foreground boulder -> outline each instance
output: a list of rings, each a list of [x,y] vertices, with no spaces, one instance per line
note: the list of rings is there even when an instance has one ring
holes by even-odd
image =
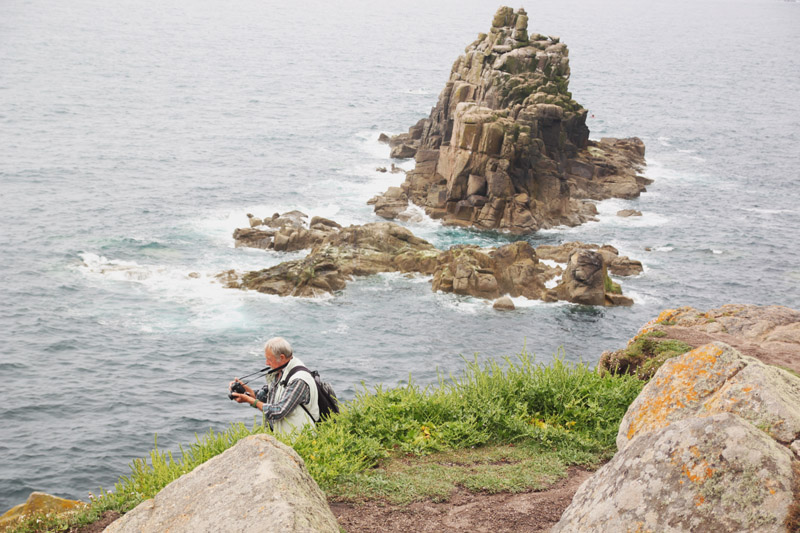
[[[338,524],[327,503],[325,496],[307,472],[303,460],[290,448],[268,435],[254,435],[244,439],[228,450],[166,486],[153,499],[145,501],[109,526],[105,531],[112,533],[152,531],[163,531],[193,533],[203,531],[228,531],[339,532]]]
[[[617,436],[618,454],[580,487],[553,532],[592,531],[648,531],[783,532],[800,508],[793,492],[800,482],[798,460],[800,429],[800,378],[747,356],[722,343],[712,343],[666,361],[628,409]]]
[[[661,364],[668,358],[714,341],[723,341],[745,354],[759,359],[769,364],[777,365],[800,373],[800,312],[783,306],[768,306],[729,304],[719,308],[703,311],[688,307],[667,310],[641,328],[623,349],[602,353],[597,369],[602,372],[634,374],[648,380]]]
[[[372,199],[377,215],[392,219],[404,212],[409,202],[424,208],[427,214],[448,224],[502,230],[522,234],[557,225],[577,225],[592,219],[598,213],[592,201],[613,197],[634,198],[644,191],[649,179],[637,175],[644,164],[644,144],[638,139],[603,139],[598,142],[590,141],[586,110],[573,99],[568,87],[570,71],[567,47],[556,37],[528,33],[527,12],[504,7],[498,9],[488,33],[480,35],[454,63],[449,79],[429,117],[412,126],[407,133],[389,139],[392,158],[415,158],[416,167],[407,173],[405,182]]]
[[[71,512],[86,506],[86,502],[66,499],[40,492],[32,492],[27,499],[25,503],[15,506],[0,516],[0,531],[4,530],[18,521],[26,517],[41,514],[62,514]]]

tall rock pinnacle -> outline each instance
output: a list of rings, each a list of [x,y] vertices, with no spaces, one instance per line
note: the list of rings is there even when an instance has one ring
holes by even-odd
[[[568,87],[570,71],[567,47],[556,37],[528,33],[528,17],[525,11],[502,7],[497,11],[488,34],[482,33],[453,64],[451,75],[429,117],[390,141],[393,157],[415,157],[417,163],[400,188],[393,188],[372,200],[379,216],[402,219],[409,201],[423,207],[429,215],[450,224],[525,233],[560,224],[576,225],[592,218],[597,209],[587,199],[639,196],[648,180],[636,174],[644,162],[644,146],[639,139],[590,141],[586,110],[573,99]]]

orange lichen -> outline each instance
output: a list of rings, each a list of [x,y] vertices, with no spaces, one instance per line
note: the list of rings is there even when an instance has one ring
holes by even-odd
[[[669,372],[655,380],[651,381],[651,385],[655,387],[656,391],[636,406],[626,437],[631,440],[639,431],[647,431],[666,427],[670,423],[669,418],[672,413],[681,408],[694,406],[700,399],[700,393],[696,389],[698,376],[707,374],[717,361],[718,356],[723,353],[721,349],[714,345],[707,345],[691,351],[676,359],[668,361],[665,365],[669,365]]]

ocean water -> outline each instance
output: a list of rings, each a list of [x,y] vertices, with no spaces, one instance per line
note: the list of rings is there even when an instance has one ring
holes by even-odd
[[[639,199],[600,202],[599,222],[530,235],[533,245],[574,240],[609,244],[645,264],[643,275],[617,280],[636,303],[632,308],[593,308],[517,300],[517,311],[497,314],[489,302],[432,292],[427,278],[381,275],[353,281],[341,294],[313,301],[222,289],[213,276],[223,270],[264,268],[302,255],[233,248],[232,230],[247,224],[246,212],[264,216],[295,209],[354,225],[377,220],[366,200],[402,180],[374,169],[392,164],[378,134],[402,132],[431,110],[457,56],[489,25],[498,3],[473,0],[429,2],[305,2],[302,6],[276,2],[180,0],[163,5],[140,0],[51,2],[8,0],[0,3],[0,409],[0,512],[24,500],[33,489],[81,500],[116,481],[133,458],[145,456],[155,441],[166,451],[194,441],[194,434],[253,419],[252,412],[226,399],[228,380],[262,367],[261,346],[272,335],[286,336],[309,367],[320,369],[344,399],[374,385],[429,384],[463,371],[464,359],[512,356],[525,349],[547,363],[559,350],[567,360],[595,363],[603,350],[618,348],[661,309],[685,305],[706,309],[729,303],[781,304],[800,309],[800,207],[800,57],[800,4],[779,0],[578,1],[526,4],[532,31],[559,36],[570,48],[573,96],[589,109],[591,136],[639,136],[647,144],[648,175],[656,181]],[[428,220],[408,227],[440,247],[462,242],[492,246],[510,240],[507,235],[446,228]],[[640,209],[645,216],[625,219],[614,216],[622,208]]]

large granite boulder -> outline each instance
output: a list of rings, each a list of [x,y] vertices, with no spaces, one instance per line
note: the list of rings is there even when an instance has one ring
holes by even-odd
[[[142,503],[109,526],[105,531],[109,533],[139,533],[143,531],[163,531],[190,533],[220,531],[239,531],[324,532],[339,533],[338,523],[327,504],[325,496],[308,473],[303,461],[295,451],[268,435],[254,435],[244,439],[231,448],[169,484],[153,498]]]
[[[465,294],[493,300],[504,294],[514,297],[521,296],[531,299],[540,299],[544,286],[543,268],[537,268],[537,261],[535,252],[528,242],[520,241],[490,250],[485,250],[475,246],[454,246],[439,255],[433,277],[432,290]]]
[[[39,514],[64,514],[73,512],[86,506],[86,502],[66,499],[40,492],[32,492],[24,503],[15,506],[10,509],[0,516],[0,532],[11,526],[16,522],[27,517]]]
[[[629,408],[621,424],[617,438],[618,453],[581,486],[553,532],[582,531],[660,531],[771,532],[786,531],[790,516],[800,509],[793,492],[800,482],[797,455],[800,451],[800,378],[785,371],[744,355],[723,343],[711,343],[671,359],[663,365]]]
[[[598,533],[634,531],[668,533],[682,533],[690,531],[723,533],[758,532],[787,532],[785,523],[792,500],[792,454],[758,429],[731,414],[719,414],[711,417],[682,420],[661,431],[642,436],[600,469],[581,486],[551,533]]]
[[[580,248],[572,252],[567,262],[561,281],[552,292],[560,299],[583,305],[606,306],[628,306],[634,304],[631,299],[622,295],[621,288],[608,277],[605,260],[602,253],[593,250]]]
[[[415,157],[416,167],[407,174],[401,189],[390,189],[384,196],[371,200],[378,215],[394,219],[406,201],[423,207],[429,215],[447,224],[504,230],[521,234],[561,224],[576,225],[593,218],[598,212],[589,200],[638,196],[650,181],[636,174],[644,164],[644,144],[638,139],[590,141],[586,123],[587,111],[573,99],[568,87],[570,71],[567,47],[558,38],[528,33],[528,16],[524,9],[499,8],[488,33],[480,35],[454,63],[449,79],[429,117],[418,122],[405,133],[389,139],[392,157]]]
[[[800,373],[800,312],[783,306],[768,306],[729,304],[719,308],[703,311],[688,307],[664,310],[660,315],[643,326],[624,348],[603,353],[597,367],[599,371],[635,374],[648,380],[658,367],[668,358],[691,349],[716,341],[727,343],[743,353],[757,358],[767,363],[784,367]],[[541,256],[537,247],[537,254]]]

